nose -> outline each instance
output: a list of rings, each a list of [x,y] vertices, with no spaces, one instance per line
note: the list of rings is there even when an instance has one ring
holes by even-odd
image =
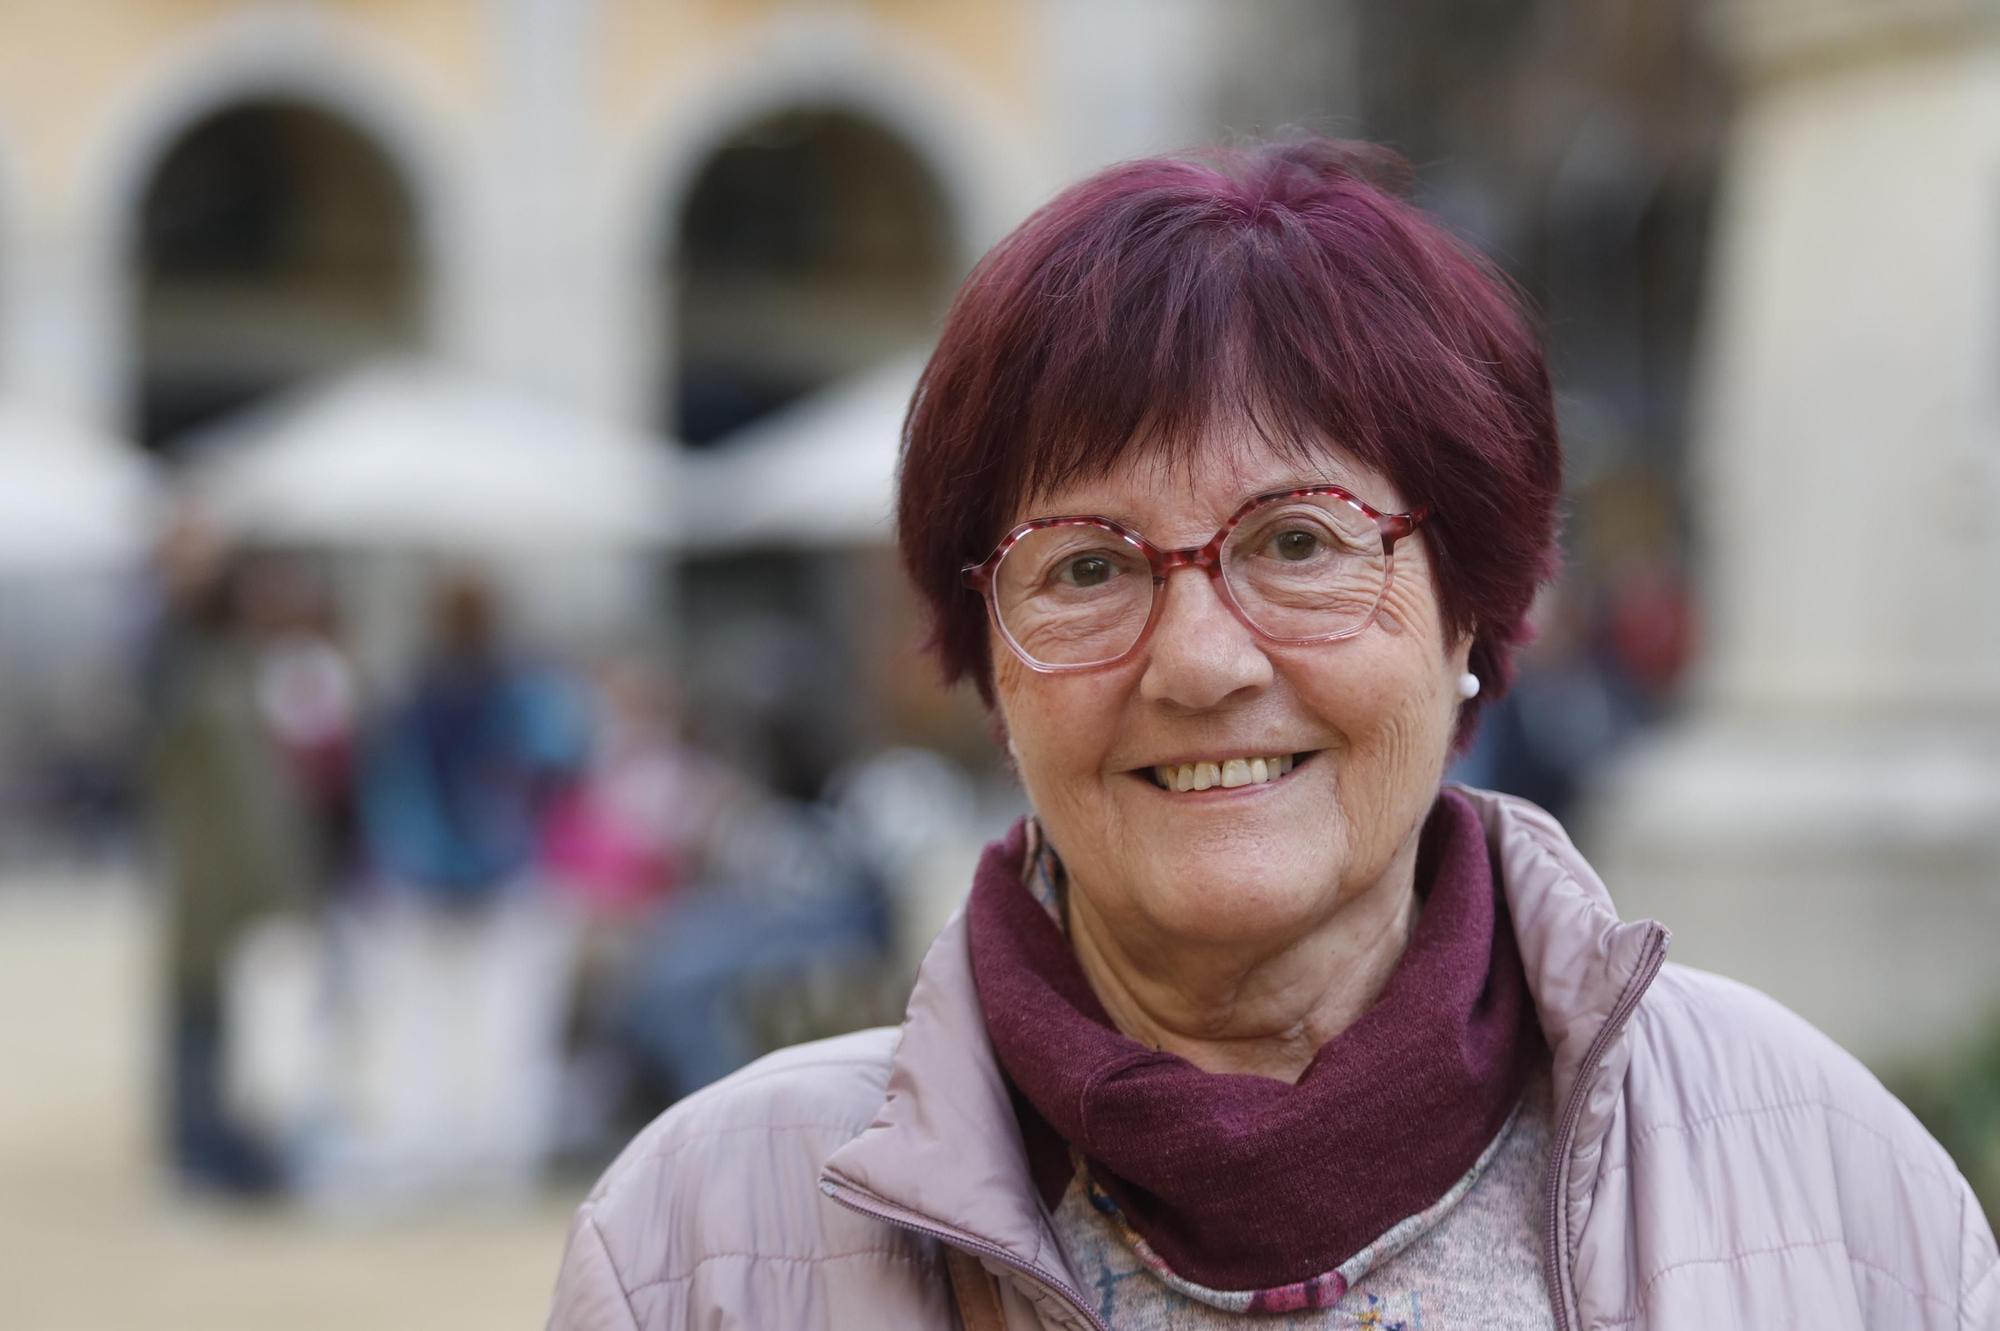
[[[1225,601],[1223,589],[1199,569],[1174,569],[1156,594],[1164,599],[1145,651],[1145,667],[1139,684],[1142,698],[1191,710],[1208,710],[1247,690],[1252,692],[1271,683],[1273,667],[1261,640],[1240,620]]]

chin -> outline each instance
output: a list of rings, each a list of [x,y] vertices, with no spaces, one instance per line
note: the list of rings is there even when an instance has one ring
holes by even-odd
[[[1157,923],[1165,930],[1191,941],[1223,944],[1289,939],[1306,929],[1333,904],[1328,898],[1338,892],[1339,875],[1335,866],[1292,857],[1233,854],[1192,855],[1160,866],[1154,896]]]

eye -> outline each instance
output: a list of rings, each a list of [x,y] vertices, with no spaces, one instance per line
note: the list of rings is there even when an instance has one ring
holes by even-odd
[[[1057,569],[1057,581],[1080,588],[1098,587],[1109,581],[1116,573],[1116,567],[1110,559],[1100,554],[1087,554],[1067,560]]]
[[[1281,560],[1297,562],[1309,559],[1319,552],[1321,544],[1320,535],[1308,530],[1296,528],[1277,533],[1271,542],[1273,553]]]

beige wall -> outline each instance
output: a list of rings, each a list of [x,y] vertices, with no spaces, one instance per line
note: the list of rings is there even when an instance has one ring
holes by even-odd
[[[22,196],[4,204],[46,224],[72,218],[91,203],[83,196],[135,145],[124,136],[171,128],[150,123],[148,102],[159,98],[162,109],[212,81],[314,56],[363,62],[436,121],[439,130],[466,126],[490,94],[478,0],[345,0],[318,9],[283,12],[228,0],[69,0],[64,5],[12,6],[0,18],[0,151],[13,166],[10,187]],[[287,27],[326,35],[332,42],[286,41]]]
[[[344,116],[400,166],[416,199],[424,238],[427,319],[435,348],[465,362],[535,379],[622,414],[647,401],[661,346],[650,286],[671,204],[713,148],[744,120],[798,101],[839,102],[903,139],[938,177],[967,263],[1045,193],[1054,152],[1047,74],[1036,61],[1043,8],[1013,0],[876,0],[842,5],[762,0],[577,0],[574,9],[546,0],[340,0],[279,6],[227,0],[71,0],[67,4],[0,7],[0,391],[18,391],[113,429],[125,429],[132,313],[127,232],[148,172],[175,137],[212,109],[243,97],[283,90]]]
[[[1035,7],[1012,0],[965,0],[961,3],[938,3],[934,0],[877,0],[855,7],[805,6],[773,0],[706,0],[669,6],[652,0],[604,0],[602,21],[604,64],[601,105],[604,123],[611,133],[644,131],[646,119],[660,105],[662,88],[679,81],[706,79],[705,61],[750,43],[780,20],[859,13],[976,85],[982,96],[1030,114],[1037,98],[1029,58],[1033,46],[1028,29]]]
[[[150,63],[183,34],[226,14],[231,7],[225,0],[180,0],[150,5],[117,5],[114,0],[10,8],[0,22],[0,139],[18,174],[12,184],[25,197],[7,201],[9,207],[47,209],[55,199],[74,195],[90,144],[104,132],[109,112],[129,97]]]
[[[432,117],[440,134],[467,133],[495,111],[493,8],[476,0],[338,0],[310,9],[280,11],[235,0],[69,0],[64,5],[14,6],[0,12],[0,159],[9,162],[8,187],[20,195],[5,206],[53,217],[71,212],[93,164],[113,150],[119,130],[142,120],[148,96],[171,97],[178,84],[221,76],[231,65],[247,69],[328,51],[287,52],[283,28],[321,29]],[[596,25],[593,124],[607,136],[658,135],[654,121],[677,89],[708,81],[720,59],[753,49],[759,34],[784,21],[856,14],[971,95],[1022,121],[1036,121],[1037,87],[1031,63],[1033,6],[998,0],[943,4],[914,0],[879,0],[857,7],[820,9],[755,0],[662,4],[654,0],[604,0]]]

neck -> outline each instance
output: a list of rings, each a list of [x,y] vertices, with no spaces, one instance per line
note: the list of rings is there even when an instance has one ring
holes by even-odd
[[[1414,835],[1383,875],[1365,889],[1348,895],[1321,924],[1277,949],[1248,950],[1191,943],[1117,925],[1094,911],[1088,886],[1072,881],[1068,895],[1068,930],[1078,961],[1094,993],[1121,1032],[1154,1048],[1176,1054],[1206,1072],[1249,1074],[1296,1083],[1322,1045],[1345,1030],[1375,1002],[1401,957],[1414,930],[1418,907],[1414,888],[1416,841]]]

